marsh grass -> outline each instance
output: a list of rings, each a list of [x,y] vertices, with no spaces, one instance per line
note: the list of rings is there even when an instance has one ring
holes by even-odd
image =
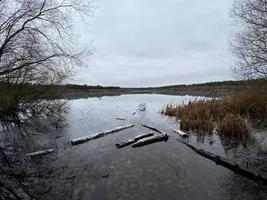
[[[246,136],[249,132],[249,128],[247,127],[245,119],[246,119],[256,126],[262,126],[266,123],[267,103],[267,97],[263,93],[256,90],[252,90],[245,93],[236,93],[219,99],[215,99],[195,100],[189,102],[188,104],[176,105],[169,104],[163,107],[162,114],[175,117],[181,120],[180,126],[183,130],[187,131],[191,130],[195,131],[200,134],[211,134],[215,131],[220,135],[228,136],[241,137]]]
[[[218,124],[218,128],[217,126],[218,132],[219,134],[224,135],[232,136],[240,138],[243,135],[247,135],[248,133],[248,129],[246,125],[245,121],[239,114],[235,115],[232,113],[228,113],[230,114],[226,114],[226,115]]]

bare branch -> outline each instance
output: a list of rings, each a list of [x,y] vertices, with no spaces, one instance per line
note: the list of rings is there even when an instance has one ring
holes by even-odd
[[[235,36],[234,40],[231,42],[231,46],[233,53],[236,58],[234,72],[240,75],[244,78],[267,78],[267,0],[234,0],[234,8],[232,13],[234,18],[236,18],[239,24],[239,29]]]
[[[11,0],[1,0],[0,9],[0,81],[10,82],[19,84],[27,82],[34,83],[50,83],[54,78],[57,82],[68,76],[72,63],[80,61],[80,57],[84,51],[75,46],[71,36],[72,29],[71,22],[72,13],[78,13],[82,15],[90,14],[93,5],[93,1],[80,0]]]

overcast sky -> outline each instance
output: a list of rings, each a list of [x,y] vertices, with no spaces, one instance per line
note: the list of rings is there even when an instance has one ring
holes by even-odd
[[[86,18],[82,21],[77,22],[76,24],[82,43],[91,45],[94,49],[94,53],[91,57],[87,67],[83,69],[77,74],[75,83],[93,85],[142,86],[154,86],[176,84],[184,84],[200,82],[226,80],[233,79],[231,71],[230,53],[227,47],[231,30],[231,20],[229,16],[231,5],[231,0],[114,0],[97,0],[97,9],[94,10],[94,16]]]

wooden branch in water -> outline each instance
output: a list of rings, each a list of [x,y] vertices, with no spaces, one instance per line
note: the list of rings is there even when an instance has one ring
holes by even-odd
[[[188,137],[189,135],[189,134],[184,132],[180,130],[173,130],[173,131],[183,137]]]
[[[71,140],[71,144],[73,145],[77,145],[88,141],[102,137],[108,134],[109,134],[120,131],[126,129],[130,128],[134,126],[134,124],[132,124],[128,125],[119,127],[109,130],[102,132],[96,133],[92,135],[79,138],[78,138]]]
[[[200,155],[214,162],[218,165],[219,165],[223,166],[236,173],[252,180],[255,182],[259,182],[265,185],[267,185],[267,177],[265,177],[259,174],[257,174],[242,167],[235,163],[233,163],[219,156],[213,154],[204,150],[196,148],[196,147],[191,144],[190,144],[178,139],[178,141],[184,144]]]
[[[151,133],[142,134],[137,136],[133,138],[122,142],[118,144],[116,144],[117,149],[118,148],[121,148],[127,146],[136,142],[141,139],[148,137],[153,136],[153,132],[149,132]]]
[[[27,154],[25,155],[28,156],[32,157],[35,156],[39,156],[48,154],[56,152],[55,149],[46,149],[48,150],[39,151]]]
[[[127,119],[121,118],[116,118],[116,120],[125,121]]]
[[[142,126],[155,131],[162,134],[167,134],[163,132],[163,131],[153,127],[143,124],[142,125]]]
[[[168,140],[168,136],[165,132],[164,134],[162,134],[155,136],[147,138],[142,139],[133,144],[132,147],[140,147],[150,144],[163,141],[167,141]]]

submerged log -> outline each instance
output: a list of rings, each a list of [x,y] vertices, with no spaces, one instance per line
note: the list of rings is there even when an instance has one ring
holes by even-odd
[[[213,154],[204,150],[196,148],[196,147],[191,144],[190,144],[178,139],[178,141],[184,144],[190,148],[195,152],[204,157],[214,162],[218,165],[219,165],[223,166],[232,171],[236,173],[252,180],[255,182],[258,182],[262,184],[267,185],[267,177],[265,177],[259,174],[257,174],[242,167],[235,163],[229,161],[219,156]]]
[[[189,134],[184,132],[180,130],[173,130],[174,132],[178,134],[182,137],[188,137],[189,135]]]
[[[30,156],[31,157],[35,156],[39,156],[48,154],[56,152],[56,150],[54,149],[46,149],[48,150],[39,151],[31,153],[26,154],[26,156]]]
[[[154,143],[163,141],[167,141],[168,140],[168,136],[165,132],[164,134],[159,134],[161,135],[154,136],[147,138],[142,139],[133,144],[132,147],[140,147]]]
[[[121,148],[127,146],[136,142],[141,139],[148,137],[153,136],[153,132],[149,132],[151,133],[142,134],[137,136],[133,138],[122,142],[118,144],[116,144],[117,149],[118,148]]]
[[[162,134],[167,134],[163,132],[163,131],[153,127],[143,124],[142,125],[142,126],[155,131]]]
[[[92,135],[79,138],[78,138],[71,140],[71,144],[73,145],[77,145],[88,141],[102,137],[108,134],[109,134],[120,131],[126,129],[130,128],[134,126],[134,124],[132,124],[128,125],[119,127],[109,130],[102,132],[96,133]]]

